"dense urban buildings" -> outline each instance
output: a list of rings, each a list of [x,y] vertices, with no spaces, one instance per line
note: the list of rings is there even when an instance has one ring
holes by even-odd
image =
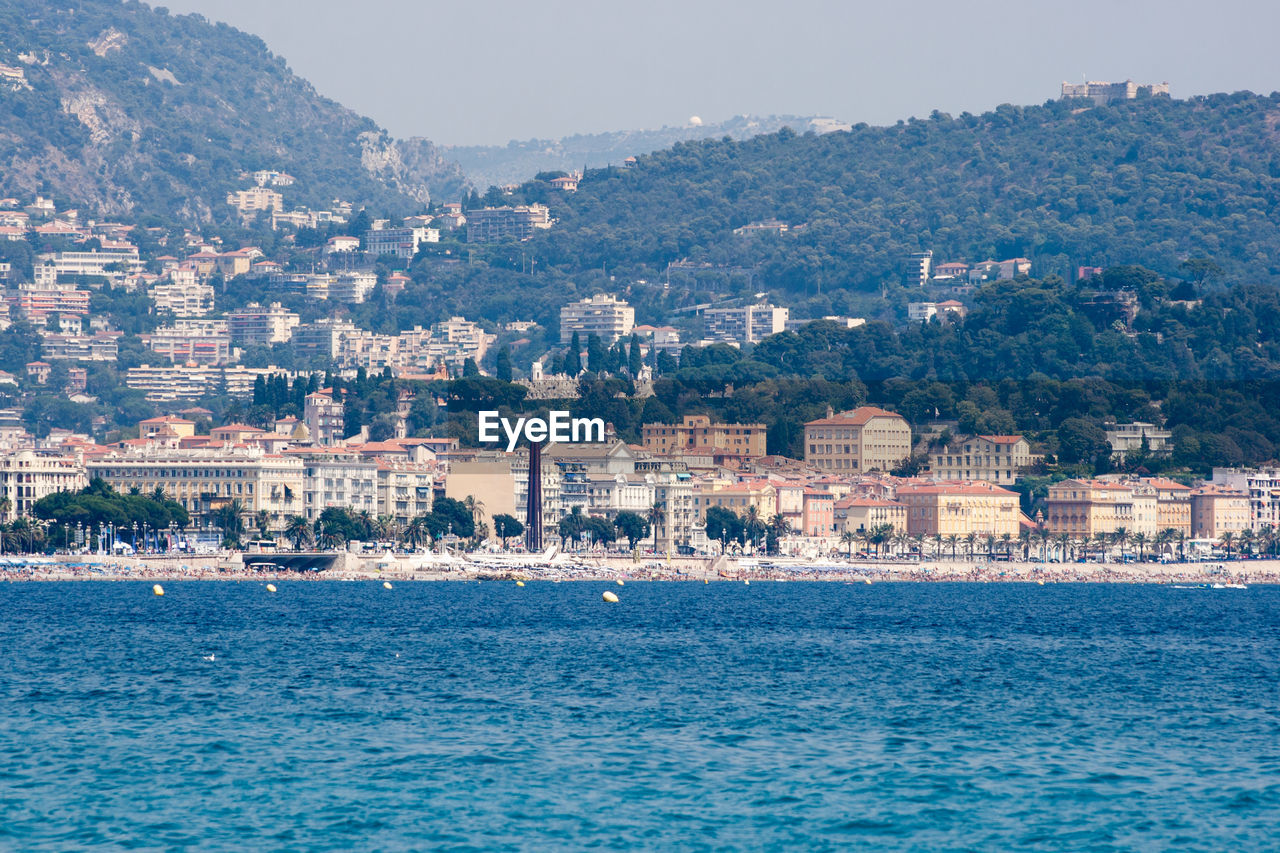
[[[829,413],[826,418],[805,423],[805,461],[817,468],[841,473],[878,471],[888,472],[910,457],[912,448],[910,427],[901,415],[866,405],[851,412]]]

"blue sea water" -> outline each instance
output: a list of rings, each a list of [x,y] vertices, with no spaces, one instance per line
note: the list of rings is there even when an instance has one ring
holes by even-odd
[[[433,583],[397,584],[279,582],[274,595],[260,583],[167,583],[164,598],[152,597],[149,583],[0,583],[0,850],[818,849],[1265,850],[1280,844],[1280,589],[1217,590],[1111,585],[756,584]],[[619,593],[618,605],[601,601],[605,588]]]

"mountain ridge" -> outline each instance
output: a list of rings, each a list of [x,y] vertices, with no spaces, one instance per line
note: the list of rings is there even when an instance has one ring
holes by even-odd
[[[426,140],[395,141],[372,121],[317,93],[312,84],[297,76],[255,36],[195,15],[174,15],[142,3],[105,0],[0,0],[0,63],[6,66],[4,91],[0,91],[0,157],[6,193],[56,195],[108,215],[145,213],[201,223],[231,218],[224,194],[243,185],[242,174],[259,169],[285,170],[299,180],[285,195],[288,203],[318,206],[338,197],[395,211],[416,208],[434,191],[454,196],[462,187],[462,175]]]

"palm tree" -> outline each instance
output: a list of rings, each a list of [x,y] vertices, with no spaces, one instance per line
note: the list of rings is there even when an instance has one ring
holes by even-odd
[[[1006,532],[1000,536],[1003,547],[1006,560],[1011,559],[1012,534]]]
[[[893,535],[893,527],[889,524],[881,524],[869,530],[864,536],[866,539],[868,547],[874,545],[876,549],[876,555],[880,556],[882,552],[882,545]]]
[[[847,545],[849,558],[852,559],[853,553],[853,545],[858,539],[857,534],[847,530],[841,534],[839,541],[843,544]]]
[[[483,501],[475,498],[474,496],[468,495],[462,502],[472,516],[473,523],[478,525],[484,513],[485,505]]]
[[[238,497],[217,508],[214,513],[215,524],[222,530],[225,542],[232,542],[238,548],[241,534],[243,533],[243,518],[246,512],[246,507]]]
[[[1121,560],[1123,563],[1125,555],[1125,547],[1131,539],[1131,534],[1123,527],[1119,527],[1113,532],[1111,537],[1113,541],[1119,548]]]
[[[950,547],[951,555],[953,561],[956,557],[957,546],[961,538],[956,534],[951,534],[946,537],[946,540]]]
[[[1058,542],[1061,554],[1061,561],[1065,563],[1069,561],[1068,556],[1071,539],[1068,533],[1062,533],[1056,537]]]
[[[302,550],[303,544],[310,544],[313,538],[313,530],[306,518],[300,515],[294,515],[287,521],[284,530],[284,534],[292,543],[295,551]]]
[[[1252,553],[1253,547],[1256,537],[1255,532],[1251,529],[1247,529],[1240,532],[1238,540],[1238,548],[1240,553]]]
[[[6,496],[0,498],[0,521],[3,521],[11,510],[13,505],[11,499]]]
[[[1171,528],[1167,528],[1157,532],[1153,541],[1154,546],[1161,559],[1163,559],[1165,548],[1169,545],[1173,538],[1175,531]]]
[[[972,560],[974,556],[976,544],[978,536],[975,532],[970,531],[964,538],[969,559]]]
[[[646,517],[653,529],[653,535],[654,543],[653,548],[655,553],[657,552],[658,530],[660,525],[666,521],[667,513],[665,502],[659,501],[655,501],[651,507],[646,512]]]
[[[265,510],[260,510],[256,513],[255,520],[260,539],[270,539],[270,524],[271,520],[270,513]]]
[[[1143,562],[1145,547],[1149,540],[1147,535],[1141,531],[1132,536],[1133,544],[1138,548],[1138,561]]]
[[[426,516],[420,515],[412,519],[403,532],[404,539],[411,549],[417,549],[422,542],[430,540],[430,532]]]
[[[1105,557],[1106,545],[1109,538],[1107,533],[1101,532],[1094,533],[1093,540],[1099,547],[1100,554],[1099,555],[1101,560]],[[1086,559],[1088,555],[1087,546],[1086,546]]]
[[[1221,535],[1220,540],[1226,551],[1227,557],[1228,560],[1232,558],[1232,546],[1236,538],[1234,533],[1228,531]]]

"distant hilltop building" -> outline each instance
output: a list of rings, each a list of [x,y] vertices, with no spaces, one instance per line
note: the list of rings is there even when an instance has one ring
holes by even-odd
[[[1062,99],[1088,99],[1099,105],[1105,105],[1119,101],[1135,99],[1139,94],[1154,96],[1171,94],[1168,82],[1142,85],[1127,80],[1119,83],[1100,81],[1090,81],[1079,84],[1062,82],[1061,93]]]

